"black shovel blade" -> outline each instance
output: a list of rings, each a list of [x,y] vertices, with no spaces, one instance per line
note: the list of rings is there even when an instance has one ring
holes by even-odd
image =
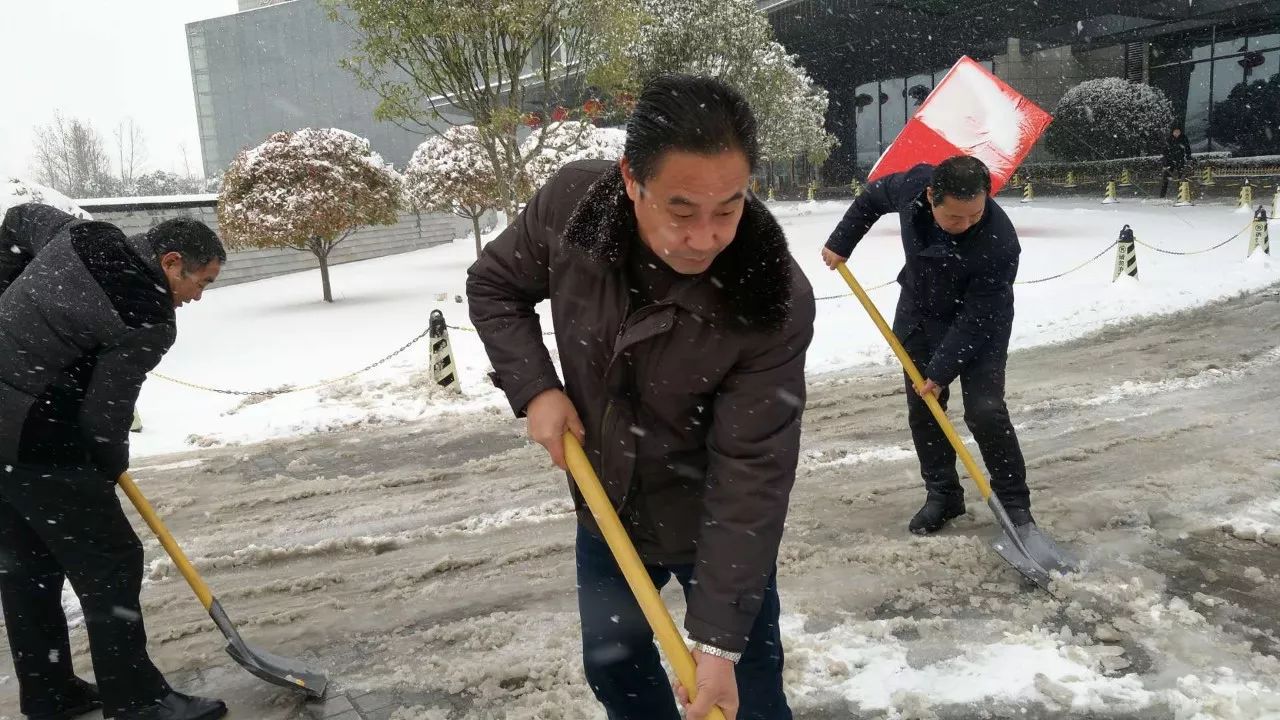
[[[216,625],[228,640],[227,653],[239,664],[254,675],[270,683],[304,692],[311,699],[323,699],[329,682],[324,674],[308,667],[299,661],[275,655],[250,645],[244,641],[216,598],[212,600],[209,612]]]
[[[322,699],[326,692],[328,680],[326,676],[305,667],[301,662],[275,655],[248,644],[244,644],[242,649],[235,644],[228,644],[226,651],[239,664],[254,675],[270,683],[302,691],[313,699]]]

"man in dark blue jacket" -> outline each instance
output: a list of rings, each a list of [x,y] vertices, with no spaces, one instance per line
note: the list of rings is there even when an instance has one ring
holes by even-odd
[[[200,298],[206,286],[216,278],[227,253],[212,230],[198,221],[182,218],[166,221],[131,239],[109,223],[79,220],[48,206],[27,203],[8,210],[0,227],[6,261],[0,266],[0,598],[19,688],[21,712],[30,720],[69,720],[101,706],[105,717],[121,720],[213,720],[227,713],[222,701],[191,697],[172,690],[148,656],[139,596],[143,572],[143,549],[116,496],[116,480],[129,466],[129,429],[142,381],[171,347],[176,337],[176,308]],[[69,580],[83,609],[98,689],[75,676],[61,595],[64,580]]]
[[[982,161],[961,154],[934,166],[923,164],[876,181],[853,204],[830,237],[822,253],[824,261],[831,268],[846,259],[880,216],[899,213],[906,264],[897,278],[901,288],[893,329],[928,382],[918,390],[907,380],[909,422],[927,492],[926,503],[910,522],[910,532],[923,535],[939,531],[948,521],[965,513],[964,497],[956,469],[956,454],[922,399],[925,393],[935,393],[945,409],[952,381],[961,379],[966,423],[981,450],[995,492],[1016,526],[1033,522],[1024,460],[1005,402],[1006,364],[1014,310],[1013,285],[1017,272],[1020,247],[1013,224],[990,196],[991,178]]]

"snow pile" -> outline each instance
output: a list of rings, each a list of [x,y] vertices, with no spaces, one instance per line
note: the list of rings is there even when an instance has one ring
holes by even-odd
[[[1239,539],[1249,541],[1255,541],[1280,548],[1280,498],[1268,500],[1262,499],[1230,516],[1219,521],[1219,526],[1222,531]]]

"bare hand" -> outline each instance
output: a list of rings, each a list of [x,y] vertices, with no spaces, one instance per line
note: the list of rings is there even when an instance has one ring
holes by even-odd
[[[677,697],[686,714],[686,720],[703,720],[707,718],[713,707],[719,707],[727,720],[735,720],[739,705],[739,701],[734,664],[730,660],[694,650],[692,654],[696,667],[697,694],[696,701],[691,702],[686,688],[677,680],[674,686]]]
[[[937,384],[934,381],[926,379],[924,385],[916,387],[916,390],[920,397],[924,398],[929,395],[933,395],[935,398],[939,396],[942,388]]]
[[[846,261],[847,257],[838,255],[833,251],[824,247],[821,252],[821,256],[824,263],[830,269],[834,270],[841,263]]]
[[[538,394],[526,407],[527,428],[529,437],[547,449],[554,464],[561,469],[566,469],[563,435],[567,431],[572,432],[579,442],[583,442],[585,438],[585,430],[582,422],[571,401],[563,391],[558,389],[549,389]]]

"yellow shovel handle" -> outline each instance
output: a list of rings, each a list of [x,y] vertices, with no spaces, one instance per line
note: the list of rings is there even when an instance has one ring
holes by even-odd
[[[578,440],[570,432],[564,435],[565,454],[570,473],[597,522],[606,541],[630,588],[678,679],[693,699],[697,691],[696,668],[690,652],[662,600]],[[709,715],[710,720],[725,720],[718,706]]]
[[[156,513],[154,509],[133,481],[127,471],[118,477],[118,484],[130,500],[138,512],[157,537],[206,610],[210,610],[213,602],[213,596],[210,590]]]
[[[864,290],[852,274],[845,263],[841,262],[836,268],[878,328],[900,361],[915,387],[920,388],[924,387],[926,381],[899,340]],[[940,427],[956,451],[963,464],[977,486],[984,500],[989,500],[992,492],[987,478],[959,437],[955,429],[935,396],[930,394],[923,398]]]

